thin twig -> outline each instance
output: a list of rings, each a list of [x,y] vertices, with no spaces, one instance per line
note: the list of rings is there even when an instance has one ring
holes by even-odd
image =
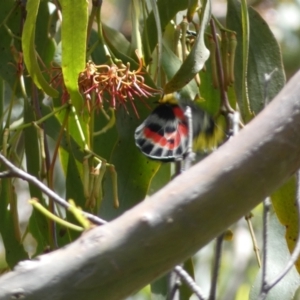
[[[181,285],[181,281],[174,269],[167,275],[168,277],[168,289],[167,300],[174,300],[175,297]]]
[[[253,217],[252,213],[250,213],[244,217],[247,222],[250,233],[251,239],[252,239],[253,249],[255,253],[257,261],[259,268],[261,268],[261,262],[259,250],[258,244],[256,239],[255,234],[251,221],[252,215]]]
[[[211,300],[215,300],[216,298],[217,283],[219,275],[219,273],[221,258],[222,246],[224,238],[224,233],[217,238],[216,242],[215,259],[212,275],[211,285],[209,298],[207,299]]]
[[[267,294],[266,286],[268,286],[267,279],[267,262],[268,232],[268,223],[270,211],[271,204],[270,199],[268,196],[264,201],[263,226],[263,255],[262,274],[262,283],[260,295],[259,299],[264,299]]]
[[[204,300],[205,298],[203,295],[203,293],[199,286],[197,285],[193,279],[182,267],[178,265],[174,269],[174,271],[186,284],[194,293],[198,298],[200,300]]]
[[[261,268],[261,261],[258,244],[256,239],[255,235],[251,221],[252,215],[252,213],[250,213],[245,216],[245,219],[247,222],[250,233],[251,239],[252,239],[253,249],[255,253],[259,268],[260,266]],[[238,134],[240,127],[240,116],[239,112],[234,112],[233,114],[229,114],[227,115],[229,120],[230,128],[230,135],[231,133],[233,137],[234,136]]]
[[[220,90],[221,102],[222,103],[221,108],[222,112],[229,113],[233,113],[234,111],[231,107],[227,96],[226,89],[224,81],[224,76],[222,64],[220,51],[219,44],[216,31],[215,23],[212,17],[210,21],[212,36],[214,41],[216,45],[216,62],[218,77]]]
[[[35,185],[36,186],[45,194],[49,197],[53,199],[53,201],[67,209],[69,209],[70,205],[67,201],[59,196],[40,181],[35,177],[20,169],[13,164],[8,160],[1,154],[0,155],[0,160],[7,168],[8,166],[9,171],[5,171],[0,173],[0,178],[16,177],[24,180]],[[107,223],[106,221],[92,214],[82,211],[83,216],[84,216],[88,219],[95,224],[100,225]]]
[[[294,266],[300,255],[300,202],[300,170],[298,170],[297,173],[297,188],[296,203],[298,219],[298,233],[296,245],[290,258],[282,272],[269,283],[267,281],[265,275],[263,275],[263,281],[261,291],[258,300],[264,300],[266,297],[268,293],[278,282],[282,280],[285,276],[291,269]]]

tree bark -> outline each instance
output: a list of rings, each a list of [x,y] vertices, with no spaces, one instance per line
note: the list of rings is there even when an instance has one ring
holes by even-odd
[[[247,213],[289,178],[300,167],[300,71],[294,77],[272,102],[250,123],[236,136],[202,161],[173,180],[165,187],[150,198],[128,211],[118,218],[105,225],[91,229],[67,247],[42,256],[35,260],[22,262],[11,272],[0,278],[0,299],[14,299],[13,296],[22,296],[26,299],[71,299],[75,300],[112,299],[122,299],[141,288],[193,254]]]

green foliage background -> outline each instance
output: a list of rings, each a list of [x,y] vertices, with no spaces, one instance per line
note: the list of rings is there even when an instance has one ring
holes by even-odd
[[[137,48],[144,58],[143,76],[147,85],[154,88],[162,88],[166,92],[178,91],[180,96],[192,99],[198,94],[201,98],[200,106],[216,118],[216,122],[226,131],[226,117],[220,115],[221,109],[220,90],[215,89],[212,84],[215,71],[212,67],[215,59],[211,54],[208,61],[206,55],[208,46],[207,39],[211,34],[210,18],[211,14],[210,1],[203,1],[201,10],[196,12],[197,1],[160,0],[151,2],[131,0],[132,30],[131,42],[120,32],[104,24],[101,20],[101,7],[93,7],[85,0],[59,0],[59,10],[51,1],[28,0],[26,5],[12,0],[2,0],[0,14],[0,79],[1,145],[2,153],[14,163],[44,182],[52,189],[58,190],[54,183],[54,170],[55,160],[61,171],[63,189],[59,191],[67,199],[73,198],[78,206],[99,215],[107,221],[120,215],[166,184],[171,178],[172,173],[170,167],[148,159],[141,154],[134,144],[134,130],[148,115],[159,99],[159,94],[147,99],[148,108],[137,97],[134,102],[140,117],[136,116],[131,106],[127,105],[128,112],[122,107],[116,111],[116,125],[101,135],[93,136],[108,123],[100,109],[88,113],[84,97],[78,89],[78,74],[84,70],[89,58],[97,64],[130,63],[131,70],[137,70],[139,65],[135,52]],[[218,32],[236,32],[237,44],[234,69],[236,81],[225,89],[229,102],[234,111],[240,109],[241,117],[245,125],[265,106],[264,76],[276,69],[268,88],[268,95],[271,100],[284,85],[285,79],[279,47],[267,24],[255,10],[235,0],[228,0],[226,24],[218,27]],[[78,234],[65,229],[58,224],[55,228],[41,212],[33,210],[25,231],[20,231],[17,206],[18,193],[15,189],[16,182],[14,178],[1,179],[0,202],[0,231],[5,249],[5,260],[10,269],[20,261],[30,257],[24,246],[24,241],[30,233],[36,242],[35,256],[50,248],[61,247],[76,238]],[[201,29],[186,59],[182,62],[174,43],[178,28],[172,23],[179,12],[188,8],[188,15],[194,15]],[[95,158],[107,163],[105,175],[99,186],[101,192],[94,207],[86,207],[85,167],[83,163],[88,162],[89,171],[95,168]],[[295,182],[291,182],[271,197],[277,202],[274,206],[281,222],[291,214],[295,214]],[[70,111],[70,106],[62,106],[63,86],[54,86],[50,73],[53,61],[61,67],[64,83],[75,111]],[[166,281],[165,277],[152,285],[152,299],[165,299]],[[36,186],[29,184],[30,198],[36,198],[45,206],[49,207],[49,201]],[[43,155],[41,132],[55,145],[53,150],[45,143],[46,159]],[[55,208],[57,214],[71,222],[76,222],[74,217],[60,208]],[[192,258],[184,264],[186,268],[194,278]],[[190,291],[182,287],[180,299],[188,299],[191,295]],[[296,237],[296,218],[289,225]],[[291,203],[287,210],[284,203],[288,194]],[[119,202],[119,209],[112,204],[117,195]],[[197,75],[200,79],[200,86],[192,79]],[[276,239],[284,240],[280,231]],[[34,121],[39,123],[40,129],[33,126]],[[117,175],[117,183],[114,176],[114,168]],[[293,244],[289,244],[289,250],[293,250]],[[184,26],[180,19],[177,25]],[[104,110],[110,113],[105,103]],[[92,174],[88,174],[91,183]],[[82,131],[80,135],[78,122]],[[294,285],[289,289],[295,291]],[[205,63],[205,71],[201,70]]]

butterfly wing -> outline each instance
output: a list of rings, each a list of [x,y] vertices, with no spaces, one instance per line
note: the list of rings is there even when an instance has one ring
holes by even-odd
[[[188,141],[188,126],[186,118],[182,109],[179,105],[164,103],[155,108],[154,110],[140,126],[135,130],[135,141],[138,148],[149,158],[166,162],[169,161],[174,161],[182,159],[187,149]]]

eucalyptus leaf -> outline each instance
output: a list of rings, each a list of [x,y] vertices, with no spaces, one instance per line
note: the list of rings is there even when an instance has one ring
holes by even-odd
[[[36,85],[51,97],[58,97],[58,92],[50,86],[44,77],[41,71],[37,60],[37,56],[35,48],[35,34],[37,17],[40,1],[38,0],[28,0],[26,6],[27,14],[26,19],[24,25],[22,36],[22,42],[24,61],[28,71],[32,79]]]
[[[192,80],[197,73],[202,69],[209,56],[209,51],[206,46],[204,40],[204,35],[206,27],[210,19],[211,13],[211,4],[210,0],[207,0],[204,7],[202,11],[202,17],[201,22],[200,29],[194,44],[191,51],[178,70],[172,79],[168,82],[164,88],[164,93],[166,94],[174,92],[179,90]]]
[[[19,43],[10,36],[4,25],[0,27],[1,44],[0,51],[0,76],[5,79],[8,83],[11,89],[15,86],[17,70],[17,64],[16,59],[13,55],[11,47],[13,42],[16,51],[21,51]],[[11,11],[10,18],[6,22],[6,24],[11,31],[17,36],[21,36],[20,29],[19,25],[21,20],[21,15],[20,10],[17,9],[17,3],[13,0],[2,0],[1,3],[0,16],[0,20],[4,20]],[[20,89],[15,89],[16,97],[21,95]]]
[[[25,145],[26,165],[28,173],[37,178],[40,179],[41,161],[40,149],[39,145],[37,129],[32,126],[31,127],[25,128],[23,132],[24,135]],[[49,227],[48,221],[44,215],[39,212],[33,211],[30,218],[28,227],[29,231],[33,236],[36,240],[37,246],[36,254],[40,254],[44,251],[46,247],[50,245]],[[36,121],[36,120],[33,108],[27,99],[24,106],[24,123],[30,123]],[[36,198],[40,203],[45,204],[45,200],[41,191],[39,188],[32,184],[29,184],[29,190],[31,198]]]
[[[250,109],[256,114],[264,108],[265,104],[264,87],[265,89],[265,74],[269,74],[277,68],[268,86],[268,98],[271,99],[281,90],[285,83],[285,78],[282,61],[281,53],[277,42],[273,34],[267,24],[259,14],[253,9],[250,7],[248,8],[250,27],[250,38],[248,63],[247,82],[248,93],[249,97]],[[228,9],[226,22],[228,27],[236,32],[238,44],[237,44],[235,64],[235,89],[239,105],[242,107],[243,105],[242,101],[243,97],[242,93],[243,79],[243,62],[244,60],[242,48],[243,41],[242,39],[243,35],[242,31],[241,6],[239,2],[235,0],[228,0]],[[244,119],[246,116],[244,113],[243,115]]]
[[[0,231],[3,241],[6,252],[5,258],[7,263],[10,268],[12,268],[21,260],[28,259],[28,255],[24,249],[19,235],[16,231],[19,231],[18,217],[16,214],[17,212],[12,209],[12,204],[14,201],[16,206],[17,195],[16,197],[15,193],[14,188],[12,184],[12,178],[1,179],[0,190]],[[10,207],[10,209],[7,208]]]
[[[176,13],[185,9],[188,7],[188,0],[180,0],[182,1],[174,0],[158,0],[157,3],[162,31],[163,31],[169,22],[171,20],[175,17]],[[155,20],[153,11],[151,12],[148,17],[145,23],[144,30],[142,36],[142,40],[146,64],[148,64],[154,49],[157,44],[158,40]]]
[[[180,60],[168,46],[167,44],[163,42],[162,62],[162,66],[167,78],[171,79],[175,74],[180,67],[182,63]],[[196,81],[191,81],[185,85],[181,90],[177,91],[183,98],[188,98],[193,99],[198,93],[198,88],[195,82]]]
[[[271,195],[271,199],[277,216],[281,224],[286,228],[286,232],[285,237],[288,248],[291,254],[295,247],[298,235],[298,215],[296,202],[297,188],[297,181],[296,176],[292,176],[281,188]],[[295,264],[299,274],[300,270],[300,259],[299,258]]]
[[[83,100],[78,88],[78,74],[85,69],[86,61],[86,47],[87,35],[88,13],[88,2],[85,0],[79,0],[75,1],[69,0],[60,0],[60,5],[61,3],[63,17],[61,33],[62,43],[62,69],[64,78],[64,82],[69,93],[73,105],[74,105],[78,114],[82,111],[83,104]]]
[[[114,199],[111,177],[107,173],[104,185],[104,197],[100,212],[101,217],[108,220],[118,216],[144,199],[147,194],[151,180],[160,166],[160,163],[147,159],[139,150],[135,145],[134,136],[134,131],[141,122],[134,114],[133,110],[129,108],[129,115],[122,107],[117,113],[117,121],[118,139],[113,149],[109,163],[112,163],[115,167],[118,178],[118,191],[119,203],[120,205],[118,209],[114,208],[113,203],[113,197]],[[143,104],[136,103],[139,112],[141,112],[143,108]],[[105,172],[109,173],[109,169]]]

